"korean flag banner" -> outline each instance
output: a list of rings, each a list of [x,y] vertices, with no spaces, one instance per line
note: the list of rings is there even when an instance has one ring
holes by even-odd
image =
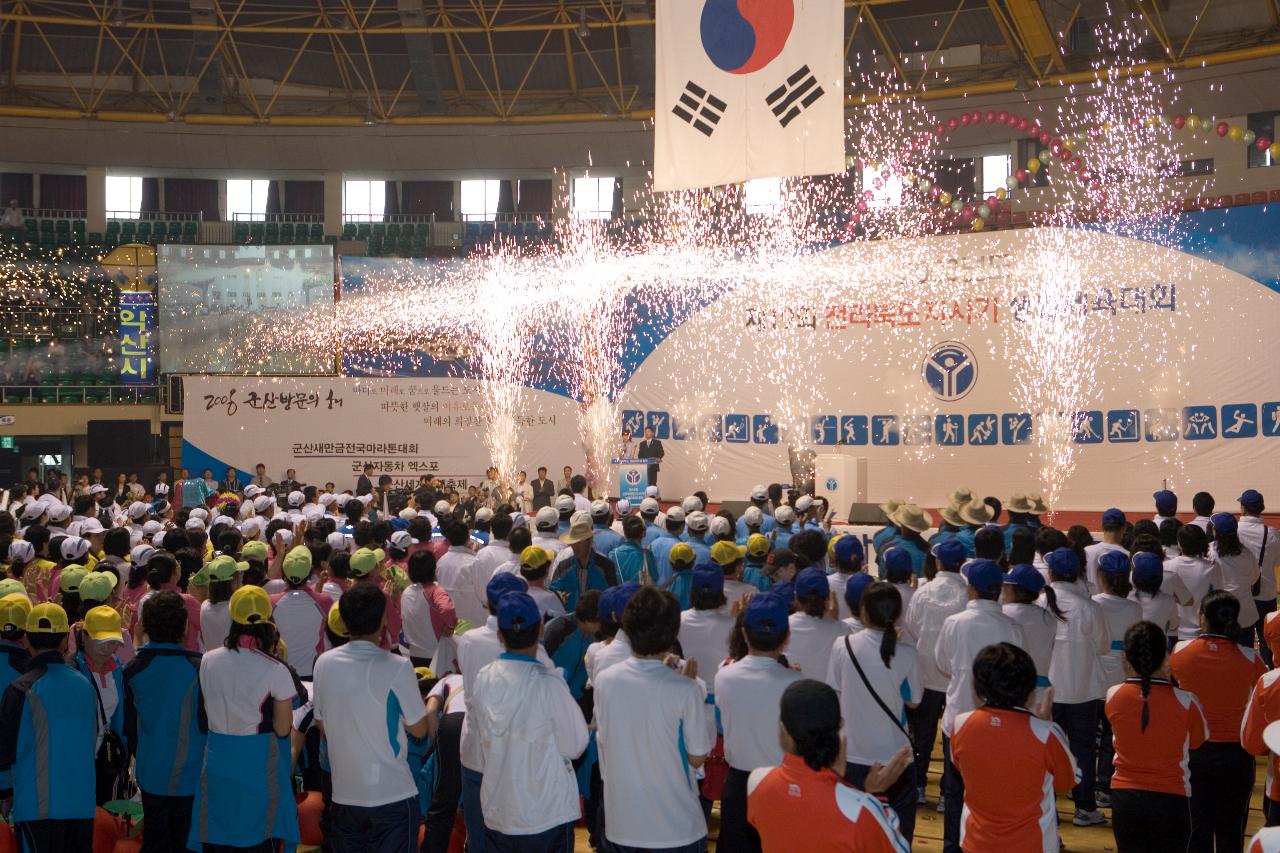
[[[666,191],[722,185],[760,177],[789,177],[844,172],[843,3],[839,0],[656,0],[655,190]]]

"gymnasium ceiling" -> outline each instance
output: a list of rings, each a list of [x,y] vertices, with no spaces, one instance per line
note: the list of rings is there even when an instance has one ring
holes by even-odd
[[[437,124],[647,118],[653,111],[654,0],[0,0],[0,116],[250,125]],[[845,44],[850,71],[846,93],[851,106],[870,96],[866,78],[887,81],[900,92],[931,98],[1028,90],[1036,85],[1084,81],[1098,64],[1185,68],[1280,55],[1280,0],[845,0]],[[1121,30],[1133,34],[1118,51],[1105,33]]]

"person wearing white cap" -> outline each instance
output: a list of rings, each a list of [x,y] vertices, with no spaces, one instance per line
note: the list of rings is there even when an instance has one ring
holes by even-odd
[[[269,521],[274,516],[277,505],[275,498],[265,494],[261,494],[254,498],[252,504],[254,513],[259,517]]]
[[[607,500],[596,500],[590,504],[590,513],[594,529],[593,547],[596,552],[602,556],[608,556],[611,552],[625,541],[624,537],[612,529],[612,510]]]
[[[750,505],[737,520],[736,529],[737,538],[740,544],[744,544],[752,532],[758,532],[767,536],[777,526],[774,518],[768,511],[768,491],[764,485],[758,484],[753,486],[750,495]],[[747,521],[748,513],[754,518],[758,515],[761,520],[756,530],[751,530]],[[753,508],[756,512],[752,513]]]
[[[487,545],[491,536],[491,525],[494,515],[493,510],[487,506],[480,506],[474,513],[470,535],[471,541],[475,543],[477,549]]]
[[[625,538],[622,527],[622,523],[625,517],[631,513],[632,507],[630,501],[624,498],[620,498],[613,506],[615,518],[610,527],[612,531]]]
[[[650,548],[656,540],[664,534],[664,527],[657,522],[660,511],[660,505],[656,497],[648,496],[640,502],[639,513],[646,527],[645,535],[642,544],[646,548]]]
[[[661,534],[648,546],[654,555],[658,575],[653,579],[659,584],[664,583],[672,577],[672,567],[670,561],[670,553],[672,548],[681,543],[681,537],[685,528],[686,515],[680,506],[674,506],[667,513],[661,527]]]
[[[489,523],[489,541],[476,554],[476,571],[486,584],[498,567],[512,561],[514,557],[508,540],[514,525],[513,516],[499,512]]]
[[[559,553],[563,546],[559,539],[560,514],[555,507],[547,506],[539,509],[534,518],[534,530],[531,544],[542,547],[552,553]]]
[[[553,505],[558,514],[558,525],[557,529],[558,535],[562,534],[568,531],[571,516],[576,512],[581,511],[576,508],[576,503],[573,497],[569,495],[559,495],[555,500]],[[588,509],[583,511],[589,511],[589,504]]]
[[[132,525],[136,529],[140,530],[150,514],[150,506],[140,501],[135,501],[129,505],[127,512]]]
[[[52,505],[48,511],[48,526],[51,536],[66,535],[66,526],[70,520],[72,515],[72,508],[64,503],[59,502]]]
[[[695,512],[699,512],[705,509],[701,500],[695,495],[691,495],[686,497],[682,500],[680,505],[686,516]]]
[[[785,548],[796,531],[794,527],[796,516],[795,510],[789,505],[783,504],[775,509],[774,513],[775,527],[768,535],[772,542],[775,551]]]
[[[710,525],[710,520],[706,513],[699,510],[687,514],[685,518],[686,536],[686,541],[694,551],[697,558],[695,565],[701,564],[710,560],[711,543],[706,540]]]

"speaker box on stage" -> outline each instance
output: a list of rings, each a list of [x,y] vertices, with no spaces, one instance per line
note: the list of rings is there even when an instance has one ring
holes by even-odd
[[[883,525],[888,523],[889,519],[876,503],[860,503],[856,502],[851,505],[848,515],[848,523],[852,525]]]
[[[736,519],[740,518],[747,508],[751,505],[749,501],[722,501],[720,504],[720,509],[730,512]]]
[[[155,453],[152,442],[150,419],[132,419],[128,420],[90,420],[87,424],[87,439],[88,463],[89,467],[113,468],[142,466],[152,463]]]

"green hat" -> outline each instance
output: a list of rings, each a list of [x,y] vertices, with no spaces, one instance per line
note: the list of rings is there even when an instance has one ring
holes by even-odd
[[[87,574],[87,572],[83,566],[73,564],[63,568],[60,574],[59,581],[59,585],[61,592],[65,593],[72,592],[78,592],[81,583]]]
[[[282,565],[283,574],[287,579],[297,582],[306,580],[311,575],[313,562],[310,550],[305,546],[300,545],[294,547],[285,555]]]
[[[244,542],[241,552],[241,556],[245,561],[251,558],[265,561],[268,559],[268,547],[266,542],[256,541]]]
[[[379,561],[376,553],[368,548],[360,548],[351,555],[349,562],[349,572],[350,576],[359,578],[368,576],[375,570]]]
[[[406,572],[398,566],[393,564],[388,564],[384,570],[384,575],[394,586],[397,590],[402,591],[409,586],[410,580]]]
[[[237,573],[246,571],[248,567],[248,562],[238,562],[228,555],[218,555],[191,578],[191,582],[199,586],[206,586],[212,581],[228,581],[233,579]]]
[[[12,594],[21,594],[25,596],[28,594],[25,586],[21,581],[15,578],[4,578],[0,580],[0,599]]]
[[[112,572],[99,572],[95,571],[87,574],[80,582],[79,590],[82,601],[106,602],[110,600],[118,580]]]

